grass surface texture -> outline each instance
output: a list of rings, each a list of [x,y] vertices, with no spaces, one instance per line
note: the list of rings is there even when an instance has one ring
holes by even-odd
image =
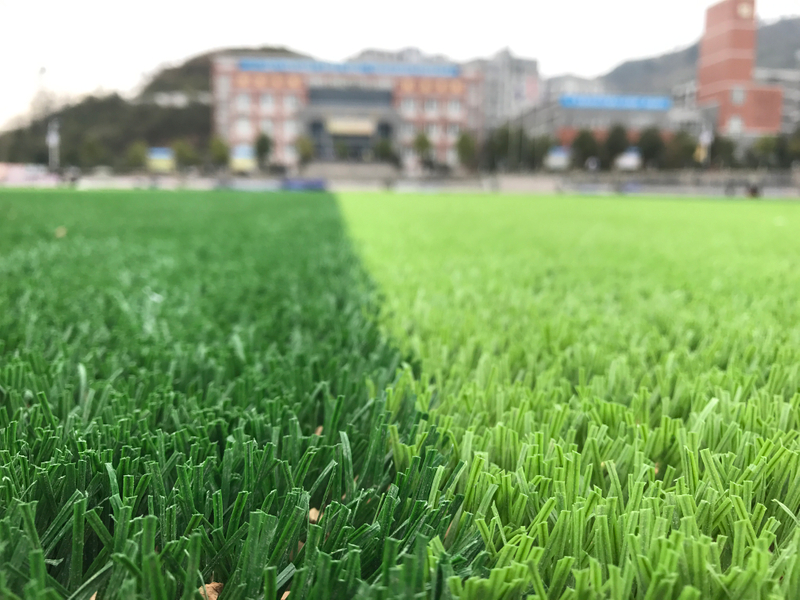
[[[320,600],[325,599],[538,600],[774,600],[800,597],[800,205],[777,203],[550,197],[194,193],[186,192],[101,193],[0,191],[0,599],[5,600]]]

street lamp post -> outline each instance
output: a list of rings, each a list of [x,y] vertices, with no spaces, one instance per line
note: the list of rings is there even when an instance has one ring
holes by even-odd
[[[48,147],[49,161],[49,167],[52,172],[58,171],[60,161],[59,150],[60,145],[59,120],[53,117],[48,123],[46,138],[46,143]],[[46,72],[46,67],[40,67],[38,74],[37,96],[42,98],[45,90],[44,79]],[[47,118],[52,108],[47,101],[43,105],[43,113],[41,117]],[[36,109],[36,98],[34,98],[34,118],[37,118]]]
[[[58,119],[52,119],[48,124],[48,128],[46,140],[49,152],[49,166],[51,171],[54,172],[58,170],[60,161],[59,150],[60,142],[59,123]]]

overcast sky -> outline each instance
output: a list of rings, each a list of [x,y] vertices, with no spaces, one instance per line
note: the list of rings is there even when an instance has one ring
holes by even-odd
[[[705,8],[716,0],[506,0],[470,2],[445,0],[405,0],[398,2],[367,0],[229,0],[213,3],[194,0],[138,0],[129,3],[110,0],[0,0],[0,128],[11,118],[26,111],[39,83],[39,69],[47,68],[42,84],[60,94],[77,95],[102,89],[128,92],[159,67],[210,49],[230,46],[282,45],[328,60],[342,60],[365,48],[397,49],[409,46],[463,60],[491,54],[507,46],[517,55],[539,59],[541,72],[547,76],[569,72],[585,76],[600,75],[625,60],[663,53],[692,43],[701,36]],[[761,19],[769,20],[800,13],[799,0],[757,0],[757,10]]]

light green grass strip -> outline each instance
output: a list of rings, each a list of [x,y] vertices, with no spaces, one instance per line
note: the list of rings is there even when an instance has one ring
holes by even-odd
[[[450,458],[444,478],[454,469],[457,457],[467,463],[455,489],[465,494],[464,511],[472,514],[489,554],[487,578],[450,582],[451,593],[458,598],[504,598],[527,593],[554,598],[793,598],[799,589],[797,512],[800,505],[800,302],[800,206],[794,204],[640,199],[347,194],[339,199],[351,233],[364,261],[386,296],[382,322],[389,335],[422,360],[418,377],[409,371],[394,395],[412,394],[420,411],[431,413],[412,436],[395,435],[391,443],[399,470],[435,435],[435,446]]]

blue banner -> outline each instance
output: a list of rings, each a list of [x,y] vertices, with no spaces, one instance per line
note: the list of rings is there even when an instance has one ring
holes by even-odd
[[[565,108],[572,109],[630,110],[639,111],[669,111],[673,105],[672,99],[668,97],[654,96],[621,96],[599,95],[565,95],[560,97],[560,105]]]
[[[332,63],[301,59],[259,58],[248,58],[238,60],[238,67],[240,71],[251,72],[276,72],[318,74],[365,75],[394,76],[441,77],[458,77],[462,71],[458,65],[386,63]]]
[[[327,182],[323,179],[297,179],[287,178],[282,181],[282,189],[286,191],[325,191],[327,187]]]
[[[148,158],[152,160],[171,160],[173,157],[173,153],[172,149],[168,148],[158,147],[154,147],[148,149]]]
[[[244,145],[239,145],[234,147],[231,154],[234,159],[243,160],[250,160],[255,158],[255,154],[254,150],[252,146]]]

